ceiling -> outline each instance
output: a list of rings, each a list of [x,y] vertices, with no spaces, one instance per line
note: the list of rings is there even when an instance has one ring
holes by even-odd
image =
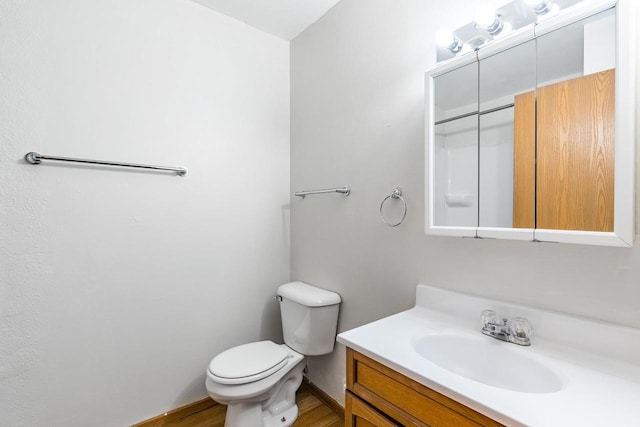
[[[251,26],[274,35],[285,40],[292,40],[308,27],[314,23],[340,0],[193,0],[218,12],[246,23]]]

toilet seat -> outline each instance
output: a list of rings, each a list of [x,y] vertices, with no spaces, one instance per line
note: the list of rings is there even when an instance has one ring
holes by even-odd
[[[260,380],[271,375],[281,369],[287,364],[288,352],[281,346],[276,344],[271,341],[262,341],[241,345],[227,350],[214,357],[208,368],[213,380],[221,384],[244,384]]]

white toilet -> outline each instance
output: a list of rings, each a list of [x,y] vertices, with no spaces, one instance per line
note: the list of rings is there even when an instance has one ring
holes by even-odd
[[[277,293],[280,306],[284,340],[286,344],[279,345],[271,341],[262,341],[242,345],[229,349],[214,357],[207,370],[206,387],[209,395],[217,402],[228,405],[224,427],[261,427],[290,426],[298,416],[295,394],[302,381],[306,356],[320,355],[332,353],[335,341],[340,300],[339,294],[299,282],[293,282],[279,286]]]

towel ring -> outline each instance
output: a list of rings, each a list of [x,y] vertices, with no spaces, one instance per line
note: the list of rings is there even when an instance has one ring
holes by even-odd
[[[392,190],[391,194],[384,198],[380,205],[380,216],[384,224],[390,227],[395,227],[399,225],[403,222],[406,217],[407,211],[407,204],[405,200],[402,196],[402,191],[401,187],[396,187]],[[391,198],[392,199],[400,199],[404,206],[404,211],[402,217],[399,222],[395,223],[391,223],[386,220],[383,214],[383,207],[386,201]]]

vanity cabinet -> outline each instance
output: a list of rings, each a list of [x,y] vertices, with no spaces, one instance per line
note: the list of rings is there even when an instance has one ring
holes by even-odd
[[[456,401],[441,394],[350,348],[347,348],[347,388],[345,402],[345,425],[349,427],[421,426],[462,426],[501,426],[501,424],[475,411]]]

